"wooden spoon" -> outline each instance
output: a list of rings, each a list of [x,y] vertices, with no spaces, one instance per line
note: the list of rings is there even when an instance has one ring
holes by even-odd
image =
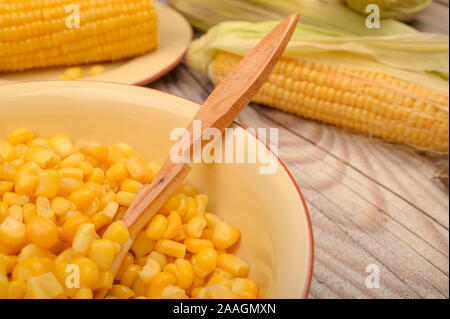
[[[284,20],[275,28],[247,55],[236,66],[217,87],[203,104],[187,128],[190,135],[190,149],[196,141],[201,143],[201,137],[207,128],[216,128],[223,132],[233,121],[245,106],[249,103],[271,74],[294,32],[299,19],[299,14],[294,14]],[[170,197],[191,170],[193,164],[187,163],[174,163],[170,156],[163,165],[159,173],[151,184],[145,185],[139,192],[125,214],[123,220],[130,232],[130,239],[125,243],[113,262],[111,271],[115,276],[137,235]],[[201,120],[201,136],[194,139],[193,120]],[[107,291],[99,292],[96,297],[102,297]]]

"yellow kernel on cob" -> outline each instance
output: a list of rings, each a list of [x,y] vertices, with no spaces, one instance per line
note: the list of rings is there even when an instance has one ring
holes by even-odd
[[[420,149],[443,153],[449,153],[449,98],[448,94],[397,78],[374,72],[353,70],[342,67],[333,67],[329,65],[283,57],[267,81],[254,98],[254,102],[270,106],[311,119],[342,127],[364,134],[385,139],[393,142],[411,145]],[[211,71],[213,80],[217,85],[242,57],[221,51],[212,63]],[[285,72],[288,68],[292,69],[289,73]]]
[[[58,66],[70,66],[107,61],[114,61],[132,57],[146,53],[155,49],[158,44],[157,18],[153,1],[141,0],[130,0],[126,2],[115,2],[110,6],[80,5],[80,14],[82,18],[79,28],[67,28],[66,21],[68,15],[66,11],[66,3],[58,2],[45,3],[41,1],[33,2],[20,0],[5,4],[2,8],[2,26],[7,30],[17,30],[19,31],[3,32],[0,36],[0,44],[3,48],[0,52],[0,72],[12,72],[38,68],[44,68]],[[81,77],[80,68],[73,67],[66,70],[64,79],[72,79]],[[97,67],[92,70],[95,75],[101,68]],[[37,37],[41,41],[34,41]],[[122,30],[127,32],[116,32]]]

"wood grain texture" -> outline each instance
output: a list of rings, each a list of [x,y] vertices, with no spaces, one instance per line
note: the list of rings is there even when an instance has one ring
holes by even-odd
[[[309,298],[449,298],[449,191],[437,180],[435,175],[441,161],[428,158],[393,145],[351,133],[337,128],[301,118],[262,106],[251,104],[238,116],[238,122],[247,127],[279,128],[279,155],[293,175],[306,200],[312,220],[315,242],[315,259],[313,280]],[[183,63],[173,71],[148,87],[168,92],[202,103],[214,88],[209,80]],[[448,0],[438,0],[412,24],[422,30],[448,34]],[[366,267],[369,263],[380,266],[381,288],[368,290],[365,285]]]

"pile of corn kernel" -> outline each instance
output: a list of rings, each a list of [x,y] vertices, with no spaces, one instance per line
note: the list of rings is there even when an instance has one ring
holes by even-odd
[[[141,187],[153,180],[160,168],[155,162],[148,163],[127,144],[121,143],[107,146],[91,141],[79,140],[74,144],[67,135],[58,135],[48,139],[36,138],[32,130],[20,128],[11,133],[7,141],[0,141],[0,298],[70,298],[87,299],[99,297],[104,291],[108,291],[107,298],[258,298],[258,286],[248,277],[249,266],[243,259],[230,252],[240,238],[240,231],[206,209],[208,197],[199,193],[191,186],[182,184],[138,236],[120,269],[115,276],[109,270],[118,251],[129,238],[129,233],[121,218]]]

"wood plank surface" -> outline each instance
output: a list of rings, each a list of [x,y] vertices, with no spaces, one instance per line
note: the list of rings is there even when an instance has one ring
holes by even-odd
[[[253,104],[244,109],[237,121],[247,127],[279,128],[279,155],[293,175],[306,200],[312,220],[315,242],[315,265],[309,298],[449,298],[449,191],[436,177],[436,173],[446,160],[432,159],[386,143],[354,134],[338,128],[307,120],[266,107]],[[214,87],[207,78],[183,64],[149,87],[179,95],[202,103]],[[448,34],[448,0],[438,0],[411,25],[421,30]],[[367,274],[365,270],[368,264],[378,265],[380,269],[381,288],[368,290],[365,285]]]

